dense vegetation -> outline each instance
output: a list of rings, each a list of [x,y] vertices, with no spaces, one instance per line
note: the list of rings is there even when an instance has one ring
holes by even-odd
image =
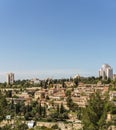
[[[112,123],[113,122],[107,122],[107,115],[108,113],[112,113],[113,109],[113,105],[114,106],[110,101],[109,103],[108,96],[109,95],[105,95],[103,99],[103,96],[99,95],[101,94],[97,92],[97,93],[91,95],[90,99],[88,100],[88,104],[84,110],[83,113],[82,122],[83,120],[84,128],[82,129],[87,130],[107,130],[108,128]],[[116,111],[116,106],[115,109]]]

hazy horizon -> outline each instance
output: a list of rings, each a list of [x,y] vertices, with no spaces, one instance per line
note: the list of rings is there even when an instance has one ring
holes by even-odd
[[[14,73],[15,79],[15,80],[19,80],[28,79],[36,78],[40,79],[40,80],[49,78],[56,79],[68,78],[73,77],[79,74],[81,77],[86,77],[93,76],[97,77],[98,75],[99,74],[95,75],[92,75],[87,72],[81,71],[81,72],[80,74],[78,70],[51,70],[53,71],[48,70],[46,71],[38,71],[28,72],[30,71],[26,72],[6,72],[0,73],[0,82],[6,82],[6,78],[8,73]]]

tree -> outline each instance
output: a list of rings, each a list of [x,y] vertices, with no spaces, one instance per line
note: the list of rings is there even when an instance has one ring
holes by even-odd
[[[42,113],[42,109],[41,102],[39,103],[38,112],[41,118]]]
[[[19,114],[21,106],[20,103],[17,103],[15,107],[15,110],[16,114]]]
[[[7,104],[8,106],[7,101],[6,99],[4,95],[3,97],[3,95],[0,90],[0,121],[2,121],[5,117],[8,109],[7,108]]]
[[[78,86],[78,78],[75,78],[74,81],[75,85]]]
[[[28,126],[24,123],[17,125],[17,130],[27,130],[28,128]]]
[[[8,90],[10,91],[6,91],[6,97],[12,98],[12,90]]]
[[[44,105],[43,110],[43,117],[46,117],[46,107]]]
[[[11,130],[11,125],[6,125],[2,127],[0,127],[0,130]]]
[[[70,108],[68,109],[74,112],[77,112],[79,107],[78,104],[74,103],[70,95],[69,97],[68,95],[67,100],[67,106]]]
[[[27,124],[26,123],[22,123],[20,120],[16,120],[16,122],[15,122],[13,130],[27,130],[28,128]]]
[[[55,129],[58,130],[59,128],[57,124],[56,124],[51,127],[51,128],[55,130]]]
[[[62,114],[67,111],[65,109],[63,105],[63,104],[61,104],[60,109],[60,114]]]
[[[67,105],[69,108],[73,107],[73,102],[71,96],[68,96],[67,99]]]
[[[95,94],[91,95],[87,105],[84,111],[82,120],[83,120],[84,127],[82,128],[85,130],[105,130],[104,127],[106,127],[106,118],[108,110],[108,99],[106,98],[102,99],[104,98],[97,92]]]
[[[71,90],[67,90],[66,93],[67,98],[68,97],[71,96]]]
[[[29,120],[30,114],[29,112],[26,112],[24,115],[25,120]]]

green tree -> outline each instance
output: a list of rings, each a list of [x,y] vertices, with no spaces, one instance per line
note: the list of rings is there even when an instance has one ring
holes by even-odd
[[[71,96],[71,90],[66,90],[66,95],[67,97]]]
[[[76,86],[78,86],[78,82],[79,82],[77,77],[76,79],[75,77],[74,82]]]
[[[21,106],[20,103],[17,103],[15,107],[15,110],[16,114],[19,114]]]
[[[70,95],[69,97],[68,95],[67,100],[67,106],[70,108],[68,109],[74,112],[77,112],[79,107],[78,108],[78,104],[74,103]]]
[[[88,104],[85,109],[83,114],[83,118],[82,118],[84,126],[83,129],[86,130],[106,130],[106,118],[108,110],[108,100],[107,98],[103,98],[97,91],[95,94],[91,95],[90,100],[89,99]]]
[[[39,103],[38,112],[41,117],[42,113],[42,109],[41,102]]]
[[[43,117],[46,117],[46,109],[45,105],[42,109],[43,115]]]
[[[8,109],[7,108],[7,104],[8,106],[5,96],[3,96],[3,95],[0,91],[0,121],[2,121],[5,117]]]
[[[25,120],[29,120],[30,114],[29,112],[26,112],[24,115]]]
[[[12,90],[8,90],[10,91],[6,91],[6,97],[12,98]]]
[[[28,128],[27,124],[20,122],[22,121],[17,120],[15,123],[15,125],[13,129],[14,130],[27,130]]]
[[[11,125],[6,125],[2,127],[0,127],[0,130],[11,130]]]
[[[67,111],[65,109],[63,105],[63,104],[61,104],[60,109],[60,114],[62,114]]]
[[[73,107],[73,102],[71,96],[68,96],[67,99],[67,105],[69,108]]]
[[[55,130],[55,129],[58,130],[59,128],[57,124],[56,124],[51,127],[51,128]]]

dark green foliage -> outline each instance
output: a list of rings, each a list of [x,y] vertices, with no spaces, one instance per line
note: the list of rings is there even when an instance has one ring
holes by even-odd
[[[89,102],[88,100],[88,105],[86,107],[84,111],[83,116],[84,130],[103,130],[104,127],[106,127],[106,118],[108,110],[108,107],[107,102],[108,104],[107,98],[105,99],[104,100],[98,92],[92,95],[91,96]]]
[[[72,96],[68,96],[67,99],[67,106],[70,108],[68,109],[74,112],[77,112],[79,108],[77,104],[73,102],[72,98],[70,97]]]
[[[7,112],[7,102],[5,96],[3,96],[3,95],[0,91],[0,121],[2,121],[4,119]]]
[[[68,111],[64,108],[63,104],[59,105],[58,105],[55,111],[51,114],[50,115],[49,119],[51,120],[52,118],[52,121],[63,121],[67,119],[68,119]]]
[[[11,130],[11,125],[6,125],[2,127],[0,127],[0,130]]]
[[[24,115],[25,119],[28,120],[33,119],[38,120],[42,118],[45,118],[46,116],[46,106],[41,106],[41,103],[38,104],[37,102],[31,102],[30,106],[29,103],[26,107],[26,113]]]
[[[12,91],[10,90],[8,91],[6,91],[6,97],[12,98]]]
[[[29,120],[30,118],[30,113],[28,112],[26,112],[24,116],[25,118],[25,120]]]
[[[55,129],[44,127],[46,126],[40,126],[42,127],[37,127],[36,130],[53,130]]]
[[[97,84],[98,81],[101,81],[101,78],[98,77],[96,78],[92,76],[93,77],[86,77],[88,78],[82,77],[80,78],[79,81],[84,83],[87,84]]]
[[[67,90],[66,93],[67,98],[68,97],[71,96],[71,90]]]
[[[68,96],[67,99],[67,106],[70,108],[74,107],[73,106],[73,102],[71,96]]]
[[[77,117],[80,121],[82,118],[83,108],[78,107],[77,113]]]
[[[28,130],[28,127],[26,123],[22,123],[21,121],[17,120],[14,125],[14,128],[11,129],[16,130]]]
[[[103,81],[102,79],[102,83],[105,84],[110,84],[111,83],[111,79],[109,77],[107,80],[107,76]]]
[[[62,88],[66,88],[66,85],[64,80],[62,80]]]
[[[38,112],[41,117],[42,115],[42,108],[41,103],[39,103]]]
[[[28,126],[26,124],[22,123],[20,124],[18,124],[15,129],[18,130],[27,130],[28,128]]]
[[[51,128],[55,130],[55,129],[59,129],[58,125],[56,124],[51,127]]]
[[[78,78],[75,78],[74,81],[74,82],[77,87],[79,82]]]
[[[45,117],[46,117],[46,109],[45,105],[42,109],[43,113],[42,111],[42,116]]]
[[[64,108],[63,104],[61,104],[60,109],[60,113],[62,114],[66,112],[65,108]]]
[[[19,114],[21,106],[20,102],[19,104],[18,102],[15,106],[15,110],[16,114]]]
[[[111,114],[116,114],[116,106],[114,104],[111,109]]]

